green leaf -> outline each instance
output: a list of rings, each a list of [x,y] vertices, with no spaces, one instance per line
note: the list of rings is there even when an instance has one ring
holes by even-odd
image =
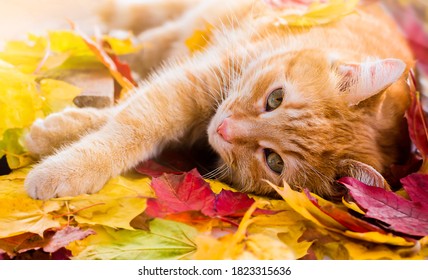
[[[82,241],[77,241],[75,245],[71,245],[67,248],[73,251],[74,259],[101,259],[105,260],[116,259],[128,260],[135,259],[145,260],[166,259],[184,259],[190,256],[196,250],[196,246],[194,240],[197,234],[197,230],[184,224],[160,219],[154,219],[150,224],[150,231],[134,230],[136,231],[124,230],[117,230],[107,227],[93,227],[97,234],[89,237]],[[83,247],[84,249],[79,252]]]

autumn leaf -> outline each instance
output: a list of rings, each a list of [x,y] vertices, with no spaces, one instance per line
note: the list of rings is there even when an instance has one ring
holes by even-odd
[[[43,116],[41,109],[43,105],[43,100],[38,91],[36,82],[34,77],[25,74],[19,71],[15,66],[5,63],[0,60],[0,88],[2,89],[0,92],[0,111],[2,112],[2,116],[0,119],[0,142],[3,138],[4,132],[9,129],[22,128],[29,127],[37,117]]]
[[[74,23],[70,22],[73,30],[82,38],[85,43],[102,64],[110,71],[110,73],[118,83],[126,92],[132,90],[136,86],[136,82],[133,80],[129,66],[126,64],[121,62],[117,55],[112,52],[112,47],[107,40],[94,40],[78,29],[78,28]]]
[[[242,193],[238,192],[234,192],[229,190],[223,190],[217,195],[216,195],[214,212],[210,213],[205,213],[209,216],[214,216],[227,217],[225,216],[233,217],[235,216],[242,217],[244,214],[251,206],[255,202],[254,199],[249,198],[247,194]]]
[[[42,248],[44,252],[53,253],[66,246],[70,243],[77,240],[81,240],[92,234],[96,233],[91,230],[83,230],[77,227],[67,226],[63,228],[57,228],[47,229],[42,236],[32,233],[27,232],[19,235],[0,239],[0,249],[7,253],[9,257],[13,257],[17,254],[25,252],[29,250],[36,250]]]
[[[156,198],[148,199],[147,205],[146,214],[153,217],[164,217],[171,214],[192,211],[198,211],[204,215],[211,218],[236,217],[241,217],[255,201],[246,194],[235,192],[228,190],[222,190],[217,195],[212,191],[209,184],[203,179],[195,168],[192,171],[178,175],[172,174],[166,174],[160,177],[153,179],[151,184],[156,194]]]
[[[150,231],[136,230],[115,230],[111,228],[98,226],[93,228],[97,234],[89,237],[84,240],[76,242],[66,247],[73,252],[74,259],[117,259],[132,260],[185,259],[190,257],[197,248],[194,242],[197,232],[194,228],[177,222],[158,219],[149,222]]]
[[[160,155],[153,159],[152,159],[139,163],[135,169],[139,173],[153,177],[159,177],[165,173],[174,174],[179,174],[190,171],[197,166],[196,160],[190,151],[182,149],[165,149]]]
[[[426,4],[420,1],[408,0],[402,0],[398,1],[390,0],[384,0],[386,9],[390,12],[396,21],[400,26],[405,36],[407,37],[409,44],[413,51],[414,55],[417,59],[417,64],[419,69],[428,74],[428,33],[425,31],[428,30],[428,8]]]
[[[324,200],[311,193],[306,189],[303,191],[310,201],[323,212],[337,221],[351,231],[358,232],[370,232],[377,231],[375,232],[386,233],[382,229],[367,222],[363,220],[357,218],[349,213],[345,210],[337,205],[326,200]]]
[[[427,119],[420,102],[420,94],[416,87],[416,82],[414,74],[411,70],[409,74],[409,79],[411,103],[409,107],[406,112],[406,117],[408,125],[409,135],[412,141],[420,152],[424,162],[421,168],[421,172],[428,172],[428,165],[427,161],[428,153],[428,134]]]
[[[147,197],[153,197],[153,193],[149,186],[149,178],[127,175],[129,176],[118,176],[108,181],[101,191],[97,193],[89,195],[85,194],[73,197],[59,198],[55,200],[66,203],[66,207],[59,211],[58,215],[72,217],[80,224],[95,225],[104,225],[112,228],[133,229],[130,224],[131,220],[137,216],[145,210]]]
[[[205,182],[196,170],[193,170],[188,173],[184,173],[180,175],[166,174],[164,176],[153,179],[151,185],[155,193],[157,198],[148,200],[147,205],[146,214],[153,217],[163,217],[168,214],[180,212],[193,211],[200,211],[204,213],[212,213],[214,206],[215,196],[209,187],[209,183]]]
[[[400,180],[406,192],[409,196],[412,201],[416,203],[420,203],[425,205],[426,206],[427,206],[428,200],[428,175],[424,174],[414,173]]]
[[[284,184],[284,188],[281,189],[276,186],[271,184],[271,185],[295,211],[319,227],[346,236],[357,239],[373,242],[382,243],[400,246],[412,246],[415,242],[411,240],[407,240],[402,237],[394,235],[390,233],[386,233],[374,226],[373,227],[367,224],[362,221],[360,222],[355,219],[351,220],[345,220],[350,217],[344,214],[344,212],[337,209],[328,209],[332,208],[331,203],[313,194],[309,195],[313,198],[309,199],[305,193],[292,190],[288,184]],[[355,232],[354,229],[358,229],[363,232]],[[314,205],[314,196],[317,200]],[[365,231],[367,230],[376,230],[374,231]],[[352,228],[347,228],[348,225]]]
[[[0,199],[1,203],[0,214],[0,238],[4,238],[21,234],[27,232],[35,233],[41,236],[47,229],[60,227],[60,220],[54,218],[54,213],[62,207],[64,203],[57,201],[46,201],[34,200],[28,196],[24,188],[24,179],[29,170],[27,167],[25,170],[17,170],[8,175],[0,176]]]
[[[210,40],[210,37],[212,32],[213,26],[209,24],[206,24],[205,28],[201,30],[195,30],[191,36],[185,40],[185,44],[190,52],[191,53],[193,54],[199,51],[201,51],[206,47]]]
[[[376,219],[388,224],[388,228],[395,231],[410,235],[419,236],[423,236],[428,235],[428,205],[426,202],[422,203],[418,201],[407,200],[390,191],[379,188],[368,186],[353,178],[347,177],[339,180],[345,187],[349,189],[351,195],[360,207],[366,211],[365,217]],[[418,180],[408,179],[402,182],[406,183],[412,182],[412,184],[406,185],[405,189],[412,193],[412,197],[419,195],[426,195],[426,190],[422,190],[426,187],[426,183],[417,186],[413,183]]]
[[[4,48],[0,53],[0,59],[5,61],[15,66],[18,70],[24,74],[32,74],[41,73],[49,69],[57,67],[64,63],[69,58],[71,54],[66,52],[55,52],[56,44],[53,42],[51,37],[47,39],[45,37],[29,34],[27,40],[11,41],[7,42]],[[58,40],[55,42],[62,42],[64,39],[62,35],[62,40]]]
[[[22,138],[24,134],[24,129],[16,128],[14,129],[10,129],[6,130],[3,134],[3,138],[0,142],[0,159],[4,155],[6,155],[7,165],[12,169],[17,169],[28,165],[34,161],[30,156],[28,152],[26,151],[22,142]]]
[[[324,1],[283,1],[279,7],[284,7],[295,6],[297,9],[284,9],[283,15],[280,16],[275,19],[275,24],[280,26],[303,27],[308,27],[326,24],[339,19],[354,12],[360,0],[326,0]]]

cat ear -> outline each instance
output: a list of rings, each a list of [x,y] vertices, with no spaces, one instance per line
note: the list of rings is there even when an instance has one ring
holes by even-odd
[[[350,106],[359,104],[361,102],[375,95],[385,89],[401,77],[406,68],[406,64],[402,60],[390,58],[371,62],[367,62],[359,64],[340,64],[337,69],[338,73],[341,77],[339,85],[340,90],[347,93],[346,100]]]
[[[390,189],[384,178],[380,173],[371,166],[356,160],[346,159],[348,160],[342,160],[339,164],[338,168],[339,172],[337,173],[338,177],[352,177],[362,182],[367,185],[371,186],[380,187],[386,189]]]

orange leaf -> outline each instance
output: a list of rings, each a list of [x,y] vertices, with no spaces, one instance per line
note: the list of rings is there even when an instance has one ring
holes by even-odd
[[[100,41],[98,40],[96,41],[92,39],[80,30],[78,28],[74,23],[70,21],[71,28],[75,32],[82,38],[89,48],[99,60],[108,69],[110,73],[118,84],[126,91],[132,90],[136,86],[136,82],[132,79],[131,71],[128,65],[120,61],[118,57],[112,52],[112,48],[108,42],[104,40]],[[116,100],[121,96],[115,96]]]

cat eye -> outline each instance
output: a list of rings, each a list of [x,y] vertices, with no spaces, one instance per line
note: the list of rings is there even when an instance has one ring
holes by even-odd
[[[268,166],[272,171],[278,174],[281,174],[284,168],[284,162],[279,154],[270,149],[265,149],[264,151],[265,155],[265,159]]]
[[[269,94],[269,95],[267,99],[266,106],[266,111],[272,111],[278,108],[281,104],[283,100],[284,96],[284,92],[283,88],[279,88],[274,90]]]

